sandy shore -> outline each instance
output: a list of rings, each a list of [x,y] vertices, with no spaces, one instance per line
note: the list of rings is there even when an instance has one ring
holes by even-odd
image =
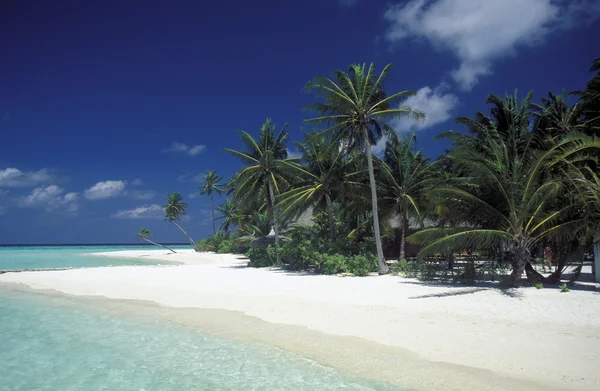
[[[361,278],[295,274],[273,269],[254,269],[245,267],[245,261],[236,256],[180,251],[176,254],[156,250],[103,253],[98,256],[142,257],[183,263],[177,266],[141,266],[83,269],[51,272],[6,273],[0,276],[0,283],[23,284],[31,289],[56,291],[65,294],[151,302],[174,309],[186,309],[186,314],[161,311],[162,316],[179,318],[219,333],[269,343],[305,354],[340,368],[405,386],[419,389],[506,390],[553,389],[600,390],[600,294],[596,291],[573,291],[561,294],[558,290],[526,288],[513,292],[477,287],[433,286],[394,276],[377,276]],[[255,318],[243,320],[244,328],[236,328],[230,315],[190,315],[190,309],[234,311]]]

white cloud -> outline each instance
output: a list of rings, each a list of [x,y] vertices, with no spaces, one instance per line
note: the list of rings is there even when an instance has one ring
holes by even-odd
[[[140,179],[136,179],[131,182],[132,187],[133,186],[141,186],[145,183]]]
[[[31,171],[25,172],[15,168],[7,168],[0,171],[0,187],[32,187],[40,184],[49,182],[55,179],[50,174],[48,169],[44,168],[38,171]]]
[[[459,66],[451,72],[451,76],[465,90],[471,89],[478,81],[480,77],[491,74],[494,61],[502,57],[514,54],[519,47],[536,45],[551,32],[576,26],[580,22],[591,22],[600,15],[600,3],[596,0],[529,0],[525,2],[521,0],[486,1],[478,0],[412,0],[407,3],[392,5],[386,11],[385,18],[390,24],[386,37],[388,41],[394,44],[410,38],[425,38],[437,49],[450,51],[459,59]]]
[[[200,194],[197,192],[192,192],[194,193],[189,193],[188,196],[189,199],[194,199],[200,197]]]
[[[78,210],[79,206],[77,202],[79,197],[77,193],[72,192],[64,194],[65,190],[57,185],[51,185],[44,187],[34,188],[30,195],[20,198],[19,202],[19,206],[24,207],[44,207],[49,211],[53,211],[61,209],[74,213]]]
[[[132,190],[128,192],[127,193],[127,194],[134,198],[141,200],[147,200],[151,199],[155,197],[156,193],[155,191],[147,190]]]
[[[458,97],[450,93],[443,93],[445,86],[436,87],[434,90],[427,86],[419,89],[414,96],[410,97],[403,103],[414,109],[422,110],[425,114],[425,120],[420,122],[409,119],[400,119],[392,122],[391,125],[400,133],[417,131],[435,126],[446,121],[452,117],[452,112],[459,103]]]
[[[118,196],[123,194],[126,186],[126,181],[112,181],[110,180],[108,181],[99,182],[87,189],[84,193],[85,197],[90,200],[98,200],[105,199]]]
[[[193,182],[197,183],[201,183],[202,181],[202,176],[201,174],[197,174],[185,173],[187,174],[180,175],[177,179],[178,182],[183,183]]]
[[[161,205],[155,204],[149,204],[151,205],[146,205],[133,209],[129,210],[125,210],[119,211],[112,215],[111,218],[124,219],[156,219],[164,217],[164,209]]]
[[[302,153],[299,153],[301,152],[290,150],[288,147],[287,151],[288,155],[288,158],[300,158],[302,157]]]
[[[163,150],[164,152],[183,153],[191,157],[198,155],[206,149],[206,146],[201,144],[195,145],[190,146],[184,143],[178,142],[173,142],[170,148]]]

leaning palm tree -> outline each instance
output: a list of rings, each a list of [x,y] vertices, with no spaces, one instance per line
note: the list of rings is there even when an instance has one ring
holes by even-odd
[[[404,91],[395,93],[388,96],[385,91],[383,85],[389,74],[391,64],[387,65],[378,76],[375,72],[375,67],[372,62],[368,67],[364,65],[351,65],[348,73],[339,70],[334,73],[335,81],[326,77],[319,77],[308,83],[304,89],[308,92],[314,91],[316,95],[323,102],[310,105],[305,109],[318,112],[318,117],[306,120],[308,124],[328,126],[326,130],[333,133],[334,140],[341,140],[349,151],[366,155],[371,193],[372,214],[378,260],[379,274],[385,274],[390,271],[384,259],[380,233],[376,187],[371,147],[384,135],[390,136],[395,132],[387,122],[400,118],[411,116],[415,119],[421,119],[425,117],[421,111],[415,110],[401,103],[408,97],[414,95],[414,91]]]
[[[404,138],[393,138],[387,141],[383,162],[381,166],[378,192],[382,201],[382,208],[389,216],[395,216],[399,218],[400,241],[399,260],[405,259],[405,239],[410,216],[422,221],[422,210],[427,193],[436,184],[436,164],[423,157],[422,151],[415,152],[413,148],[416,138],[414,134],[410,137]]]
[[[336,241],[333,201],[340,191],[345,177],[350,173],[349,159],[339,147],[339,143],[332,143],[330,138],[320,132],[309,136],[304,143],[297,143],[297,148],[302,154],[301,161],[303,165],[294,167],[299,175],[299,181],[289,190],[281,195],[279,202],[285,214],[295,209],[303,211],[310,206],[322,206],[327,212],[330,235],[329,240]]]
[[[157,243],[149,239],[148,239],[151,235],[151,231],[146,228],[142,228],[138,234],[138,241],[143,240],[156,246],[159,246],[169,250],[174,253],[176,253],[174,250],[162,244]]]
[[[288,136],[285,125],[276,135],[274,124],[268,118],[261,128],[259,139],[254,139],[248,132],[240,131],[242,141],[247,148],[243,150],[224,149],[238,158],[247,166],[235,177],[234,192],[234,197],[242,202],[254,202],[258,195],[263,195],[267,208],[267,212],[272,222],[275,234],[275,241],[279,242],[279,217],[277,213],[276,196],[289,185],[290,171],[296,159],[288,158],[286,143]]]
[[[214,205],[213,192],[219,195],[219,194],[223,193],[224,190],[220,182],[222,178],[217,174],[216,169],[211,171],[207,171],[203,178],[204,184],[202,187],[198,187],[201,189],[200,195],[208,195],[211,201],[212,221],[213,229],[213,233],[216,233],[215,220],[215,210]]]
[[[165,211],[165,216],[164,220],[168,221],[178,227],[184,234],[188,239],[192,247],[197,251],[198,251],[196,244],[187,231],[184,226],[182,221],[182,217],[186,214],[187,203],[183,202],[183,198],[180,193],[174,192],[176,193],[167,194],[168,203],[164,205]]]

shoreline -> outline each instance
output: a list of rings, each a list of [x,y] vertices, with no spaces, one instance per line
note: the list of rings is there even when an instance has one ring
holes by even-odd
[[[101,307],[129,306],[127,311],[154,311],[158,316],[225,337],[259,342],[292,351],[348,372],[406,387],[423,389],[475,389],[480,390],[553,389],[593,390],[600,384],[600,376],[594,370],[600,354],[600,295],[594,292],[575,292],[561,294],[556,290],[522,289],[519,298],[509,297],[494,289],[471,287],[433,286],[394,276],[360,278],[296,274],[274,269],[253,269],[244,267],[245,262],[236,256],[188,251],[171,255],[186,264],[171,267],[125,266],[52,272],[21,273],[10,277],[0,276],[0,283],[21,284],[35,291],[50,290],[75,297],[84,302],[91,300]],[[161,249],[94,254],[99,256],[162,259]]]

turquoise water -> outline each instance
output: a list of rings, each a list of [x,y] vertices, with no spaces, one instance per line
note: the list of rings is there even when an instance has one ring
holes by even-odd
[[[137,391],[172,390],[351,390],[396,390],[392,386],[365,379],[355,378],[296,355],[273,348],[213,337],[185,327],[153,319],[121,317],[73,304],[72,299],[9,291],[0,286],[0,335],[2,339],[0,350],[0,391],[19,390],[133,390]]]
[[[128,265],[160,264],[161,261],[136,259],[127,259],[107,258],[81,255],[88,253],[129,250],[159,249],[155,246],[36,246],[0,247],[0,270],[36,269],[45,268],[63,268],[70,267],[75,268],[88,267]],[[173,246],[174,250],[186,248],[190,248],[190,246]]]

